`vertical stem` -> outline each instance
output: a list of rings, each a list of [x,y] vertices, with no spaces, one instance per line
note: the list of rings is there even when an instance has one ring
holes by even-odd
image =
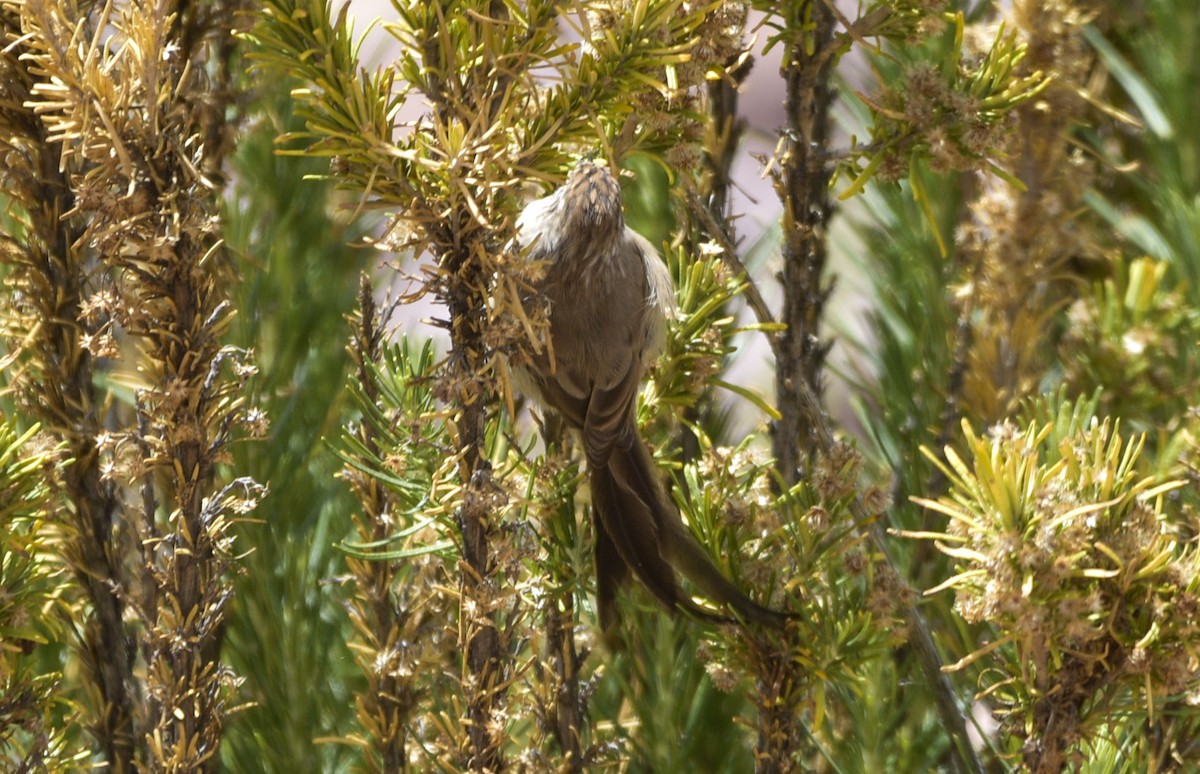
[[[784,289],[780,321],[787,326],[776,343],[776,401],[781,417],[772,427],[773,451],[781,478],[789,486],[799,480],[808,458],[817,446],[818,432],[801,396],[820,396],[824,360],[830,345],[820,341],[820,322],[830,289],[821,285],[826,259],[826,227],[832,212],[829,191],[830,170],[823,155],[828,140],[829,110],[833,94],[829,82],[833,61],[833,16],[823,2],[815,0],[792,9],[798,18],[788,21],[798,38],[790,41],[784,49],[782,75],[785,81],[786,145],[774,183],[783,207],[783,268],[780,278]],[[788,690],[796,665],[771,657],[759,679],[756,753],[756,770],[762,774],[789,771],[801,751],[802,737],[796,731],[801,697]]]
[[[563,486],[555,473],[548,488],[547,507],[540,518],[548,525],[549,538],[546,542],[547,557],[544,566],[552,593],[546,594],[541,607],[546,629],[546,653],[551,669],[543,670],[537,660],[533,664],[540,681],[548,689],[543,730],[552,735],[562,756],[561,771],[577,774],[588,770],[590,750],[583,748],[588,719],[587,701],[580,677],[581,666],[589,653],[586,649],[581,653],[576,639],[577,611],[575,600],[580,580],[574,568],[572,548],[580,538],[577,531],[574,487],[578,478],[568,487]],[[542,432],[548,465],[552,468],[566,459],[563,444],[566,429],[559,417],[550,414],[545,417]],[[536,471],[539,478],[547,468]]]
[[[464,681],[468,710],[468,734],[471,748],[466,760],[471,771],[498,771],[506,766],[501,753],[502,729],[498,726],[494,711],[501,692],[505,656],[497,623],[492,585],[495,574],[495,559],[489,543],[493,532],[489,494],[494,490],[491,466],[485,455],[486,408],[491,398],[488,382],[484,377],[486,347],[482,331],[487,299],[487,278],[482,257],[464,247],[440,260],[451,279],[447,300],[451,317],[452,381],[461,386],[457,396],[458,414],[455,424],[460,461],[459,469],[465,492],[457,519],[463,540],[463,558],[465,565],[461,574],[461,608],[460,625],[465,646],[468,675]],[[470,212],[460,212],[451,221],[451,235],[455,234],[454,223],[470,222]],[[477,252],[485,247],[475,242]]]
[[[30,227],[21,245],[3,257],[14,265],[10,281],[20,288],[30,309],[31,334],[26,344],[32,367],[20,387],[22,398],[50,432],[65,443],[74,462],[63,469],[64,497],[72,524],[65,553],[92,612],[84,628],[81,654],[87,678],[95,687],[101,705],[89,723],[110,772],[133,772],[135,761],[133,642],[124,622],[126,584],[114,522],[120,506],[114,484],[102,476],[96,440],[100,430],[100,408],[93,382],[96,365],[81,339],[88,331],[80,317],[89,273],[79,246],[83,229],[62,217],[77,204],[68,177],[70,170],[60,168],[63,144],[50,141],[48,131],[31,107],[34,78],[22,53],[31,49],[16,11],[0,11],[0,46],[11,46],[3,77],[8,80],[2,124],[13,132],[0,143],[24,151],[8,153],[10,164],[27,158],[26,168],[10,167],[4,181],[10,194],[25,205]]]
[[[576,774],[585,770],[581,736],[584,722],[580,693],[579,674],[581,663],[574,636],[575,613],[572,593],[562,595],[567,608],[561,611],[553,601],[547,611],[547,642],[555,671],[556,693],[554,733],[564,757],[566,771]]]
[[[393,600],[393,589],[396,579],[395,564],[388,561],[366,561],[350,558],[348,562],[361,590],[351,602],[358,629],[367,634],[366,648],[371,651],[368,658],[361,659],[369,690],[360,698],[359,711],[363,727],[374,729],[373,742],[376,770],[390,774],[403,771],[407,768],[406,722],[411,706],[412,687],[392,665],[401,637],[401,620]],[[370,365],[380,361],[382,334],[369,276],[361,276],[359,300],[360,315],[351,350],[358,372],[357,378],[367,401],[378,403],[379,391]],[[394,504],[385,487],[374,477],[353,472],[350,479],[364,511],[359,530],[365,543],[386,540],[394,528],[390,521]],[[380,448],[372,422],[362,422],[360,429],[361,438],[370,455],[379,456]]]
[[[473,214],[464,206],[449,213],[435,240],[446,282],[445,298],[450,314],[451,357],[450,378],[458,393],[451,398],[458,408],[454,425],[463,493],[457,521],[462,536],[463,564],[460,574],[460,635],[465,646],[466,674],[462,682],[466,699],[469,749],[466,753],[466,764],[471,771],[501,771],[507,766],[501,752],[504,728],[495,710],[504,691],[506,657],[497,618],[496,561],[492,545],[494,534],[492,495],[496,488],[485,451],[487,408],[494,400],[487,373],[489,347],[483,336],[489,292],[488,234],[478,231]],[[462,72],[467,100],[430,72],[425,94],[430,97],[440,121],[454,126],[457,122],[491,124],[502,103],[509,70],[486,56],[467,67],[456,50],[446,48],[444,39],[437,32],[425,43],[425,63],[441,63],[450,71]],[[507,7],[499,0],[492,0],[489,19],[477,21],[492,30],[507,22]]]
[[[786,147],[775,182],[783,207],[783,306],[780,321],[786,325],[777,348],[776,401],[782,416],[773,427],[773,449],[780,474],[788,485],[797,482],[815,440],[814,431],[799,406],[801,381],[819,397],[822,390],[822,371],[830,343],[820,341],[820,322],[831,288],[821,284],[826,261],[826,227],[833,211],[828,191],[831,171],[823,155],[828,140],[829,112],[832,96],[829,79],[831,75],[834,17],[823,2],[814,0],[798,9],[798,15],[812,22],[810,28],[795,22],[794,27],[802,37],[785,46],[782,73],[785,81]]]
[[[228,303],[223,298],[218,235],[211,222],[217,187],[200,176],[199,167],[219,168],[226,147],[208,147],[189,157],[178,151],[215,131],[212,121],[223,126],[227,94],[218,94],[212,78],[224,70],[216,58],[230,50],[221,43],[228,38],[236,2],[210,5],[202,15],[192,15],[185,5],[177,18],[168,3],[132,8],[127,24],[157,25],[168,46],[181,53],[147,68],[144,99],[159,111],[145,135],[112,139],[140,145],[131,177],[145,194],[144,220],[136,227],[126,225],[125,250],[116,254],[96,246],[123,285],[125,295],[143,316],[133,316],[129,331],[141,343],[147,388],[140,394],[139,440],[145,469],[156,471],[164,514],[146,514],[145,535],[157,537],[148,548],[153,585],[145,590],[142,605],[148,620],[146,651],[151,727],[146,735],[150,768],[177,771],[217,771],[232,674],[219,662],[227,606],[231,600],[228,491],[215,492],[217,465],[242,414],[235,380],[222,371],[239,356],[222,350],[219,337],[226,322]],[[257,492],[257,484],[245,478],[241,486]]]
[[[217,351],[205,322],[209,308],[205,274],[195,271],[203,255],[203,246],[186,237],[181,239],[174,257],[177,264],[167,269],[162,282],[176,314],[161,320],[149,337],[153,360],[162,364],[156,398],[155,425],[162,422],[170,382],[182,385],[191,396],[164,430],[168,459],[173,460],[170,491],[165,500],[173,512],[173,526],[162,546],[169,546],[155,628],[161,637],[152,651],[151,672],[163,671],[158,687],[166,690],[156,731],[163,740],[162,755],[172,765],[201,765],[215,756],[222,722],[218,689],[211,679],[215,671],[224,582],[214,552],[214,538],[203,512],[203,498],[213,484],[212,434],[206,420],[213,395],[205,385]]]
[[[710,176],[707,195],[708,210],[725,226],[725,231],[736,244],[735,232],[729,217],[729,192],[732,180],[731,171],[741,139],[745,131],[746,121],[738,116],[739,88],[750,73],[754,60],[747,56],[736,68],[726,70],[725,77],[710,81],[708,85],[708,104],[712,127],[712,135],[706,149],[706,170]],[[727,68],[735,64],[729,61]]]
[[[793,665],[776,657],[763,661],[768,666],[758,674],[755,696],[758,712],[756,723],[757,736],[754,751],[756,774],[783,774],[794,771],[793,756],[801,748],[799,709],[795,701],[788,698],[791,677],[788,673],[793,669]]]
[[[732,182],[731,171],[747,122],[738,115],[738,90],[752,68],[753,60],[747,56],[735,69],[725,69],[724,77],[708,82],[709,131],[705,146],[705,180],[701,196],[688,201],[690,217],[700,220],[687,234],[698,243],[700,233],[726,246],[727,251],[738,247],[734,221],[730,216],[729,193]],[[702,425],[704,416],[712,412],[713,403],[706,401],[688,406],[679,431],[681,458],[685,462],[698,459],[701,453],[698,439],[691,428]],[[705,214],[694,211],[697,206],[705,207]],[[728,263],[739,263],[729,260],[737,256],[725,256]],[[726,62],[726,68],[731,67],[735,62]],[[697,244],[692,254],[698,254]]]
[[[69,446],[74,463],[64,469],[64,482],[75,525],[69,550],[74,572],[92,607],[92,618],[86,625],[84,662],[101,695],[101,717],[95,720],[97,738],[109,767],[115,772],[133,772],[136,749],[133,718],[133,642],[125,628],[125,579],[114,529],[114,516],[120,508],[114,485],[102,478],[95,441],[99,432],[91,357],[80,343],[78,322],[84,269],[76,263],[71,243],[78,235],[60,220],[72,196],[63,188],[55,198],[47,200],[44,228],[53,229],[54,241],[39,263],[49,302],[39,315],[44,328],[39,357],[53,369],[43,375],[41,404],[44,420]],[[55,146],[42,145],[46,155],[58,156]]]

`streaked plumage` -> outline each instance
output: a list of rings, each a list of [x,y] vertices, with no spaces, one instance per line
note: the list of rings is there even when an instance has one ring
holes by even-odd
[[[646,371],[665,343],[666,313],[675,304],[670,275],[650,243],[624,224],[618,182],[606,167],[586,159],[580,162],[559,190],[528,205],[518,220],[518,241],[534,260],[547,260],[548,266],[537,301],[549,303],[552,361],[544,355],[528,376],[537,397],[581,434],[587,462],[594,517],[598,607],[605,630],[615,623],[615,594],[632,572],[666,607],[706,618],[719,618],[695,603],[678,585],[677,569],[715,601],[727,605],[743,620],[779,626],[785,616],[757,605],[723,577],[686,529],[662,485],[650,454],[637,434],[635,414],[638,391]]]

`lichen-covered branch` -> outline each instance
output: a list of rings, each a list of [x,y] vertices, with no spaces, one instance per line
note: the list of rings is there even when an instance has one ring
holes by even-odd
[[[829,135],[829,111],[833,96],[831,80],[837,44],[833,36],[835,20],[827,6],[816,0],[787,3],[783,24],[791,39],[784,43],[780,75],[784,83],[786,126],[781,140],[783,151],[772,177],[782,208],[782,307],[777,319],[784,327],[775,343],[775,402],[780,416],[772,426],[773,454],[782,485],[788,488],[805,477],[818,450],[816,429],[799,396],[803,391],[821,395],[824,361],[831,344],[820,339],[824,305],[831,291],[824,279],[827,250],[827,226],[833,211],[829,186],[832,169],[824,155]],[[798,727],[801,695],[783,688],[798,681],[790,673],[802,667],[794,660],[766,657],[760,675],[761,690],[754,696],[758,711],[755,756],[757,772],[786,772],[806,742]],[[798,19],[810,21],[802,27]]]
[[[829,137],[829,110],[833,95],[831,76],[839,45],[833,37],[835,18],[826,5],[818,0],[790,3],[786,12],[795,19],[809,19],[812,23],[789,28],[798,39],[785,43],[781,71],[787,125],[782,139],[783,153],[772,176],[783,207],[783,267],[780,279],[783,287],[783,306],[778,320],[785,326],[778,345],[775,377],[776,403],[782,416],[773,426],[773,451],[782,479],[790,485],[799,479],[815,446],[814,431],[800,407],[799,395],[802,383],[820,397],[825,359],[831,344],[821,339],[821,320],[830,289],[823,279],[827,252],[827,226],[833,211],[829,186],[832,169],[824,153]]]

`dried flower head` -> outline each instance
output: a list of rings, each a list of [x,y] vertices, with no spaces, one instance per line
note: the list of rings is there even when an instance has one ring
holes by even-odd
[[[985,686],[1021,735],[1050,713],[1065,713],[1075,719],[1048,743],[1055,749],[1067,749],[1080,734],[1098,732],[1105,719],[1087,713],[1099,696],[1124,687],[1149,704],[1171,683],[1171,693],[1179,689],[1179,667],[1200,651],[1200,631],[1193,616],[1179,613],[1192,607],[1200,579],[1183,577],[1200,563],[1198,546],[1178,542],[1163,526],[1164,495],[1181,484],[1141,474],[1136,463],[1144,440],[1122,438],[1115,424],[1078,419],[1069,427],[1033,422],[1022,432],[1009,422],[998,426],[986,437],[977,436],[965,422],[963,429],[968,458],[947,447],[945,464],[937,462],[952,483],[951,492],[937,501],[918,501],[951,519],[938,547],[958,562],[957,573],[937,589],[954,588],[957,608],[967,621],[988,621],[1000,631],[1001,641],[964,660],[965,664],[990,651],[995,653]],[[1053,694],[1043,694],[1015,678],[1036,671],[1042,684],[1058,686]]]

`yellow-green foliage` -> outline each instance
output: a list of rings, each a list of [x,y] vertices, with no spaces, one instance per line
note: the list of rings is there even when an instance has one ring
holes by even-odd
[[[74,708],[63,692],[61,671],[44,669],[65,638],[70,609],[63,596],[68,583],[65,567],[55,555],[61,548],[61,532],[52,515],[50,487],[62,462],[61,453],[44,447],[47,439],[39,436],[38,425],[20,434],[9,417],[0,418],[0,766],[12,770],[59,769],[85,757],[87,752],[73,749],[68,733],[75,729],[68,719]]]
[[[1097,420],[1066,405],[1057,421],[1032,421],[1023,430],[1006,421],[981,437],[963,422],[964,456],[947,446],[942,467],[951,489],[942,499],[917,501],[950,518],[945,533],[924,535],[955,561],[955,574],[929,593],[951,588],[956,594],[956,609],[969,623],[990,623],[998,635],[958,664],[979,669],[980,695],[992,702],[1016,734],[1034,734],[1038,744],[1025,750],[1026,763],[1040,770],[1061,765],[1074,745],[1105,735],[1116,716],[1134,712],[1151,716],[1163,712],[1168,698],[1198,689],[1195,667],[1200,651],[1200,551],[1187,534],[1177,529],[1178,501],[1170,493],[1185,484],[1148,473],[1141,458],[1145,437],[1123,438],[1116,422]]]

